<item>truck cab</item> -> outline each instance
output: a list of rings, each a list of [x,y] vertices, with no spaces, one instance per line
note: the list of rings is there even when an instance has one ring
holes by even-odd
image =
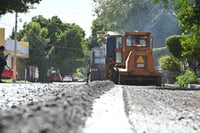
[[[161,77],[162,73],[159,71],[154,69],[154,61],[152,51],[152,42],[151,33],[149,32],[125,32],[123,36],[119,39],[116,38],[116,40],[121,40],[122,44],[120,47],[115,43],[114,53],[115,53],[114,59],[115,59],[112,70],[110,70],[111,72],[111,80],[115,82],[115,83],[126,84],[150,84],[161,85]]]

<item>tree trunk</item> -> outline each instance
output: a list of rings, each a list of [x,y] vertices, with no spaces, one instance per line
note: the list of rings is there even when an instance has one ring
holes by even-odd
[[[48,68],[46,62],[43,63],[39,65],[38,64],[39,73],[39,77],[38,81],[41,82],[47,82],[48,81],[47,74],[47,70]]]

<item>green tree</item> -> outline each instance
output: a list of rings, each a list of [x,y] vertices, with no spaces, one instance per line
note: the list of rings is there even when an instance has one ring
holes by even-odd
[[[180,26],[181,26],[185,33],[195,32],[194,29],[195,28],[197,28],[199,31],[200,21],[200,2],[199,0],[195,0],[192,2],[188,0],[178,9],[178,17],[180,22]]]
[[[99,45],[98,37],[97,39],[98,34],[104,34],[109,31],[113,31],[122,32],[127,22],[130,12],[132,9],[146,1],[150,1],[148,0],[131,0],[127,1],[123,0],[105,0],[107,1],[99,0],[94,0],[95,7],[94,8],[95,15],[97,16],[97,19],[94,20],[92,24],[92,35],[91,48],[101,45],[100,43]]]
[[[0,3],[0,15],[2,15],[8,12],[12,13],[15,12],[27,12],[28,9],[32,7],[30,6],[36,3],[38,3],[38,4],[42,1],[40,0],[14,0],[16,1],[8,0],[1,0]]]
[[[92,48],[100,46],[101,44],[98,43],[98,34],[104,34],[110,29],[106,29],[106,25],[105,20],[102,20],[105,18],[98,18],[92,22],[92,28],[91,26],[92,31],[92,35],[89,49],[93,49]]]
[[[173,15],[173,9],[172,11],[170,6],[168,9],[164,9],[161,2],[161,4],[153,5],[151,0],[99,0],[95,0],[96,5],[94,10],[96,14],[97,18],[92,25],[92,33],[95,35],[94,33],[98,34],[101,33],[105,33],[108,31],[115,31],[121,33],[125,31],[150,31],[152,32],[154,37],[159,39],[154,39],[154,47],[163,47],[164,45],[164,41],[165,37],[171,35],[171,33],[177,33],[181,31],[178,27],[175,15]],[[98,43],[98,38],[97,40],[96,36],[92,36],[94,40]],[[172,30],[169,28],[173,27]],[[170,23],[165,23],[168,21]],[[159,32],[161,31],[166,31],[164,32]],[[155,30],[158,29],[159,27],[159,30]]]
[[[184,74],[179,76],[177,76],[176,80],[177,78],[177,83],[176,84],[181,87],[187,87],[188,84],[192,84],[196,83],[197,76],[195,72],[190,70],[186,70]]]
[[[182,65],[180,61],[172,56],[166,55],[164,56],[163,56],[159,59],[159,63],[162,69],[164,70],[168,70],[172,72],[177,73],[178,71],[178,73],[182,71]]]
[[[174,36],[170,36],[166,38],[165,43],[167,47],[168,48],[170,53],[175,57],[179,59],[182,57],[182,53],[183,49],[181,45],[181,39],[184,37],[181,35],[172,35]]]
[[[194,0],[191,4],[189,1],[182,7],[180,9],[178,13],[178,16],[180,23],[181,26],[184,31],[184,33],[189,35],[182,39],[182,44],[181,42],[183,49],[183,56],[186,57],[189,64],[189,66],[192,70],[196,70],[197,68],[197,63],[200,64],[200,57],[199,53],[200,49],[200,12],[200,1],[198,0]]]
[[[199,57],[200,45],[199,43],[200,41],[200,1],[198,0],[192,0],[194,1],[188,0],[169,0],[174,4],[174,8],[176,9],[180,25],[183,30],[184,34],[188,35],[181,40],[181,45],[183,49],[182,54],[183,57],[187,58],[188,64],[189,62],[189,67],[195,70],[196,68],[197,63],[199,63],[200,65],[200,55]],[[154,0],[157,2],[163,1],[167,4],[169,4],[169,1],[167,0]]]
[[[22,31],[20,36],[24,38],[21,39],[28,41],[30,43],[29,52],[29,59],[27,60],[27,64],[30,65],[38,66],[39,70],[39,76],[40,74],[39,81],[45,81],[46,79],[46,74],[43,73],[47,73],[47,61],[45,48],[47,43],[48,43],[48,39],[46,38],[48,34],[48,29],[44,27],[42,28],[39,23],[35,22],[29,22],[31,23],[27,24],[23,30],[23,34],[26,36],[22,36]]]
[[[189,34],[189,35],[182,39],[182,43],[183,51],[182,55],[187,59],[189,66],[192,70],[196,70],[198,67],[196,66],[200,65],[200,53],[199,55],[200,47],[200,31],[195,31],[197,32],[193,32]]]
[[[81,66],[84,55],[82,44],[85,47],[83,44],[85,35],[84,31],[77,25],[76,24],[72,24],[64,23],[56,16],[53,17],[49,19],[46,19],[40,15],[32,18],[32,22],[29,23],[24,25],[24,29],[19,32],[18,35],[19,40],[24,40],[29,42],[30,44],[30,57],[28,60],[29,65],[38,65],[40,74],[39,81],[45,81],[47,69],[52,67],[60,69],[61,73],[63,74],[70,73],[70,74],[77,70],[76,69],[76,68]]]
[[[131,15],[133,15],[133,9],[139,8],[143,8],[144,9],[143,12],[148,11],[145,9],[147,9],[144,5],[144,3],[150,2],[150,0],[112,0],[106,1],[98,0],[94,0],[95,4],[95,8],[94,11],[97,17],[97,22],[99,23],[93,23],[93,26],[100,26],[94,24],[99,24],[104,27],[99,31],[116,31],[121,32],[124,28],[126,23],[130,16]]]

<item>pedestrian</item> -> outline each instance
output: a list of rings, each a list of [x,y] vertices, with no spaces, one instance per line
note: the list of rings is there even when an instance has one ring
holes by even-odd
[[[87,68],[87,76],[86,83],[88,84],[89,83],[89,79],[91,71],[90,64],[88,62],[86,68],[87,66],[86,70]]]
[[[7,64],[6,60],[8,55],[5,56],[4,53],[5,47],[4,46],[0,46],[0,82],[2,82],[2,76],[1,76],[3,72],[4,68]]]

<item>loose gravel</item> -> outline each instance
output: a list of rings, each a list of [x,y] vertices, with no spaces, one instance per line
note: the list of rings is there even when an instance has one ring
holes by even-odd
[[[79,84],[75,85],[71,84],[64,84],[60,83],[56,84],[13,84],[8,84],[0,85],[0,95],[1,99],[0,104],[1,109],[0,112],[0,133],[79,133],[84,125],[84,122],[87,117],[91,115],[92,106],[93,100],[97,98],[102,94],[111,89],[115,85],[109,81],[97,82],[92,82],[89,84]]]
[[[44,84],[36,83],[14,84],[0,84],[0,133],[84,133],[89,133],[83,128],[87,127],[87,119],[95,116],[96,118],[101,117],[102,111],[103,113],[109,116],[98,120],[112,123],[110,120],[115,120],[116,124],[122,120],[112,116],[119,116],[118,112],[123,115],[123,121],[126,120],[123,111],[126,113],[133,133],[200,133],[200,89],[185,89],[169,87],[167,88],[162,87],[160,88],[153,86],[133,86],[123,85],[116,89],[111,81],[95,81],[88,84],[82,83],[76,84],[60,83]],[[102,133],[112,131],[121,133],[123,126],[119,126],[119,130],[112,130],[108,124],[107,129],[102,130]],[[90,124],[97,123],[99,129],[103,124],[98,124],[99,121],[95,121],[90,122]],[[99,102],[102,106],[94,105]]]
[[[132,124],[135,133],[200,133],[200,90],[195,90],[176,88],[177,89],[169,88],[160,88],[145,86],[124,86],[124,94],[125,106],[129,119]]]

